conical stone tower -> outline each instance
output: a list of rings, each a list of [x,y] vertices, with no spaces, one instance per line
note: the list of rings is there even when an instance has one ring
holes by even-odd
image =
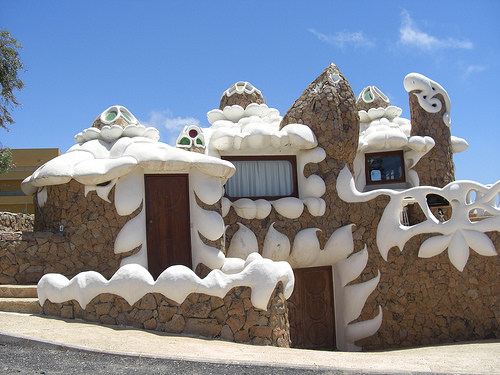
[[[306,89],[284,116],[280,126],[284,126],[291,123],[300,123],[309,126],[317,136],[318,146],[323,148],[326,152],[326,159],[317,164],[306,165],[306,176],[310,173],[318,174],[325,181],[327,190],[324,196],[326,204],[325,221],[330,228],[344,225],[350,222],[349,215],[349,206],[338,197],[336,186],[337,177],[346,164],[353,173],[353,162],[355,158],[358,146],[359,128],[359,119],[355,96],[349,84],[336,65],[332,63]]]

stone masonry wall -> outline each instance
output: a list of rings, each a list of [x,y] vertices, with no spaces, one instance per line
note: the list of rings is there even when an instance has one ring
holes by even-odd
[[[34,215],[30,214],[15,213],[5,212],[0,212],[0,231],[12,232],[21,231],[32,231],[34,222]]]
[[[159,293],[149,293],[131,306],[123,298],[113,294],[101,294],[93,299],[83,310],[75,300],[62,303],[54,303],[46,301],[43,307],[44,314],[73,319],[81,319],[111,325],[119,325],[130,326],[143,329],[195,335],[238,342],[286,347],[290,347],[288,315],[283,290],[283,286],[280,281],[271,297],[266,311],[254,308],[251,303],[251,287],[238,287],[231,289],[225,297],[221,298],[198,293],[191,293],[181,305]]]
[[[110,203],[105,202],[93,191],[84,197],[84,186],[73,180],[68,184],[48,186],[48,198],[46,203],[35,215],[35,232],[14,233],[5,233],[0,236],[0,284],[36,284],[43,274],[54,272],[60,273],[70,278],[81,272],[91,270],[99,272],[106,278],[110,278],[120,266],[121,259],[137,252],[139,248],[123,254],[114,254],[114,240],[125,223],[139,213],[142,207],[129,216],[119,216],[114,207],[114,187],[109,194]],[[59,225],[64,225],[63,231],[59,232]]]
[[[375,335],[357,342],[365,350],[375,350],[500,337],[500,289],[498,278],[500,271],[500,256],[484,257],[471,250],[469,261],[463,272],[459,272],[450,262],[446,250],[438,256],[427,259],[417,257],[421,243],[432,235],[421,235],[411,239],[402,252],[393,247],[389,253],[388,262],[381,257],[376,244],[377,229],[381,216],[389,201],[389,197],[381,196],[365,203],[346,203],[337,196],[336,183],[339,172],[346,165],[352,170],[352,165],[357,149],[359,121],[350,85],[333,63],[317,79],[312,82],[284,116],[281,126],[291,123],[301,123],[309,126],[314,131],[320,147],[325,149],[327,156],[322,163],[305,165],[305,177],[315,173],[324,179],[327,190],[325,195],[326,211],[323,217],[314,217],[305,210],[302,216],[294,220],[284,218],[273,210],[265,220],[248,220],[239,218],[232,208],[224,220],[228,227],[226,233],[226,248],[238,227],[235,222],[240,222],[256,233],[261,253],[265,235],[271,223],[275,222],[275,229],[288,236],[292,245],[296,233],[302,229],[315,227],[322,229],[318,234],[321,248],[336,229],[349,224],[355,224],[353,230],[354,252],[358,252],[366,246],[369,253],[368,264],[360,276],[351,285],[375,278],[380,270],[381,279],[377,289],[369,296],[360,316],[356,321],[371,319],[377,315],[379,304],[383,310],[382,326]],[[450,149],[437,145],[438,155],[420,161],[421,167],[418,171],[422,183],[441,187],[454,180],[454,172]],[[415,134],[449,139],[441,113],[430,116],[412,106],[412,121],[420,121]],[[500,232],[487,233],[493,242],[496,249],[500,251]],[[439,132],[423,133],[427,121],[435,122]],[[424,219],[417,213],[409,219],[420,221]],[[444,209],[445,220],[449,218],[450,212]]]

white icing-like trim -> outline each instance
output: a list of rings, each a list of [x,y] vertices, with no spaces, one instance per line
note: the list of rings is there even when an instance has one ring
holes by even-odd
[[[37,189],[37,199],[38,205],[41,209],[44,206],[47,200],[48,196],[46,187],[42,187]]]
[[[442,107],[441,101],[434,96],[440,93],[443,97],[445,102],[445,107],[446,111],[443,115],[443,121],[449,128],[451,124],[450,114],[451,106],[451,102],[447,92],[441,85],[422,75],[417,73],[410,73],[405,77],[404,82],[405,91],[410,92],[414,90],[419,90],[420,92],[413,93],[417,96],[420,106],[429,113],[436,113],[440,111]]]
[[[242,224],[238,222],[239,229],[233,236],[230,243],[227,253],[227,257],[246,259],[252,253],[258,253],[258,244],[257,239],[255,235],[249,228]]]
[[[112,143],[107,143],[101,140],[92,140],[80,145],[73,146],[68,152],[53,159],[46,163],[23,181],[22,188],[26,194],[34,194],[36,187],[68,183],[72,178],[85,185],[94,185],[122,177],[128,174],[138,166],[150,171],[160,171],[164,173],[173,172],[188,172],[193,165],[207,175],[224,179],[229,178],[234,172],[234,166],[225,160],[179,149],[145,138],[137,137],[135,138],[121,138]]]
[[[355,345],[355,341],[368,337],[377,332],[381,325],[382,321],[382,309],[379,305],[379,314],[374,318],[369,320],[353,323],[349,323],[353,320],[358,318],[368,297],[376,287],[380,279],[380,273],[374,278],[362,283],[347,285],[358,277],[366,266],[368,259],[368,252],[365,245],[363,250],[350,256],[334,265],[334,292],[336,304],[335,313],[336,337],[336,342],[338,350],[359,351],[362,349]]]
[[[274,227],[274,223],[272,223],[268,231],[264,240],[262,255],[264,257],[276,261],[283,261],[287,259],[290,253],[290,241],[287,236],[277,231]]]
[[[77,144],[81,144],[93,140],[101,140],[108,143],[114,142],[122,137],[144,137],[154,141],[158,141],[160,137],[159,132],[156,128],[150,127],[147,128],[139,124],[131,124],[124,128],[118,125],[114,125],[110,126],[106,125],[100,130],[98,128],[90,127],[75,135],[74,139]]]
[[[240,81],[234,84],[224,92],[223,97],[225,94],[228,98],[229,97],[235,94],[240,94],[244,93],[251,94],[255,92],[261,95],[261,91],[256,88],[251,84],[248,82]]]
[[[388,189],[380,189],[368,192],[361,192],[356,189],[353,178],[346,166],[339,174],[336,185],[339,197],[346,202],[365,202],[375,198],[380,195],[386,195],[390,197],[390,201],[384,210],[377,229],[377,246],[382,257],[386,260],[390,249],[396,245],[402,251],[406,242],[411,238],[417,235],[427,233],[439,233],[439,236],[429,238],[420,246],[419,257],[429,257],[439,254],[447,249],[450,261],[459,271],[463,271],[469,256],[469,247],[484,256],[495,256],[497,252],[488,236],[483,232],[500,231],[500,208],[495,205],[495,196],[500,194],[500,181],[492,185],[487,186],[471,181],[454,181],[442,188],[427,186],[416,187],[400,191]],[[442,196],[452,204],[452,216],[447,222],[441,222],[435,217],[427,204],[426,196],[430,194],[436,194]],[[400,220],[402,209],[407,203],[403,201],[412,198],[414,204],[418,204],[426,218],[423,222],[410,226],[403,225]],[[469,218],[469,213],[478,210],[487,214],[482,221],[472,222]],[[476,192],[477,197],[474,202],[470,202],[468,198],[472,192]]]
[[[59,274],[46,274],[40,280],[37,288],[39,300],[42,306],[47,299],[56,304],[75,299],[83,309],[93,298],[102,293],[111,293],[123,297],[131,306],[147,293],[159,293],[181,304],[190,293],[203,293],[222,298],[233,288],[239,286],[247,286],[252,288],[251,299],[253,306],[266,311],[268,302],[278,282],[282,281],[284,288],[284,295],[287,299],[293,291],[294,281],[293,271],[287,262],[276,262],[266,259],[255,253],[248,257],[241,272],[234,274],[228,275],[219,270],[213,270],[204,279],[200,279],[192,270],[184,266],[178,265],[170,267],[160,274],[156,282],[146,269],[136,264],[130,264],[120,268],[108,282],[101,274],[93,271],[82,272],[70,280]]]

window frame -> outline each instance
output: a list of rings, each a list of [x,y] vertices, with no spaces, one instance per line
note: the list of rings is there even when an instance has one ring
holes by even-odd
[[[299,198],[298,189],[297,162],[297,159],[295,155],[269,155],[263,156],[249,155],[247,156],[222,156],[221,159],[226,160],[230,162],[235,161],[277,161],[282,160],[290,162],[292,169],[292,187],[293,189],[291,195],[277,196],[250,196],[232,197],[227,194],[227,190],[225,190],[225,197],[229,199],[230,201],[234,201],[245,198],[253,200],[264,199],[269,201],[273,201],[281,198],[292,197]]]
[[[381,152],[365,153],[365,171],[366,185],[368,186],[390,184],[402,183],[406,183],[406,174],[405,169],[404,154],[403,150],[397,150],[393,151],[387,151]],[[401,177],[397,179],[386,180],[372,181],[371,178],[371,171],[368,164],[368,158],[375,156],[391,156],[394,155],[399,156],[401,164]]]

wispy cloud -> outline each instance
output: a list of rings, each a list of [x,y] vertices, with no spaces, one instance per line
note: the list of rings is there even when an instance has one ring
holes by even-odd
[[[167,144],[174,145],[176,141],[179,134],[185,125],[195,125],[199,126],[201,122],[197,119],[192,117],[174,117],[171,110],[164,110],[162,111],[151,111],[149,121],[141,121],[142,124],[147,127],[150,126],[157,128],[162,136],[162,138],[165,137],[167,138],[161,140]]]
[[[481,72],[487,69],[487,66],[485,65],[470,65],[466,67],[463,73],[462,78],[463,80],[467,80],[472,74]]]
[[[403,9],[402,16],[402,23],[399,30],[400,36],[398,44],[405,46],[418,48],[419,50],[430,51],[442,48],[461,49],[471,49],[474,47],[472,42],[465,40],[460,40],[449,37],[447,38],[438,38],[420,30],[411,18],[409,12]]]
[[[308,31],[314,34],[318,39],[341,49],[344,49],[346,45],[351,45],[357,48],[360,47],[365,47],[370,48],[375,46],[374,42],[360,31],[354,32],[338,32],[332,35],[327,35],[319,32],[309,27]]]

